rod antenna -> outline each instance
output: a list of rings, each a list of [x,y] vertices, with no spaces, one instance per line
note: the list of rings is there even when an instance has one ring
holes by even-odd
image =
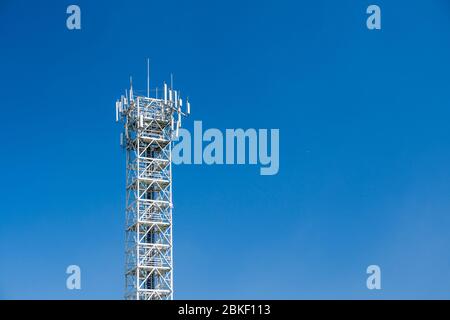
[[[147,98],[150,98],[150,61],[148,57],[147,60]]]

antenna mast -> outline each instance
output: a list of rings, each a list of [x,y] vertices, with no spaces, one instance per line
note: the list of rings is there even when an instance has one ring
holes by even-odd
[[[150,61],[148,57],[147,60],[147,98],[150,98]]]

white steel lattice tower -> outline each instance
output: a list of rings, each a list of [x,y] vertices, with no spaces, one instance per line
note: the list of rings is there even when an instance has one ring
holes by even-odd
[[[181,126],[181,116],[190,113],[190,103],[186,102],[187,113],[182,112],[183,101],[178,92],[164,84],[162,92],[163,97],[158,99],[156,90],[156,97],[150,97],[150,90],[148,86],[147,96],[133,94],[132,84],[129,91],[116,102],[116,121],[122,120],[124,124],[124,131],[121,135],[121,144],[126,151],[126,202],[125,275],[125,299],[148,300],[161,300],[173,299],[172,207],[172,146],[173,138],[178,136],[178,131]],[[175,124],[174,119],[175,115],[179,116]]]

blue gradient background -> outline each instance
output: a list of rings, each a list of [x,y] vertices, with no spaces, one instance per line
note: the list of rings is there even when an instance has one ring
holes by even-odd
[[[120,126],[114,122],[114,102],[128,85],[128,77],[132,73],[136,87],[145,90],[145,57],[151,57],[153,85],[169,78],[169,72],[175,72],[175,84],[191,97],[194,114],[184,125],[192,128],[192,120],[202,120],[205,128],[280,128],[280,173],[275,176],[260,176],[257,166],[176,166],[174,186],[175,298],[450,298],[450,78],[450,6],[447,0],[411,1],[324,1],[98,1],[76,0],[82,11],[82,31],[68,31],[65,25],[68,1],[13,1],[0,2],[0,102],[1,107],[0,210],[0,299],[119,299],[123,298],[125,156],[119,145]],[[82,267],[82,291],[67,291],[65,268],[72,263]],[[382,31],[369,31],[366,27],[366,7],[373,3],[382,7]],[[366,267],[375,263],[382,268],[382,291],[366,290]]]

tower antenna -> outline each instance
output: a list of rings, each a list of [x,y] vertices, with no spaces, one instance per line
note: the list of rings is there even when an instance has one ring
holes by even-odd
[[[125,249],[125,298],[140,300],[173,300],[173,258],[172,215],[173,208],[172,193],[172,148],[181,127],[181,117],[188,115],[180,109],[183,103],[179,92],[173,88],[173,77],[171,73],[171,89],[164,81],[163,88],[163,100],[150,96],[149,71],[151,67],[147,58],[147,98],[144,93],[133,92],[132,78],[130,76],[130,89],[116,103],[116,119],[124,124],[124,131],[121,136],[121,145],[126,151],[126,162]],[[175,127],[175,116],[178,120]]]
[[[147,98],[150,98],[150,61],[148,57],[147,60]]]

